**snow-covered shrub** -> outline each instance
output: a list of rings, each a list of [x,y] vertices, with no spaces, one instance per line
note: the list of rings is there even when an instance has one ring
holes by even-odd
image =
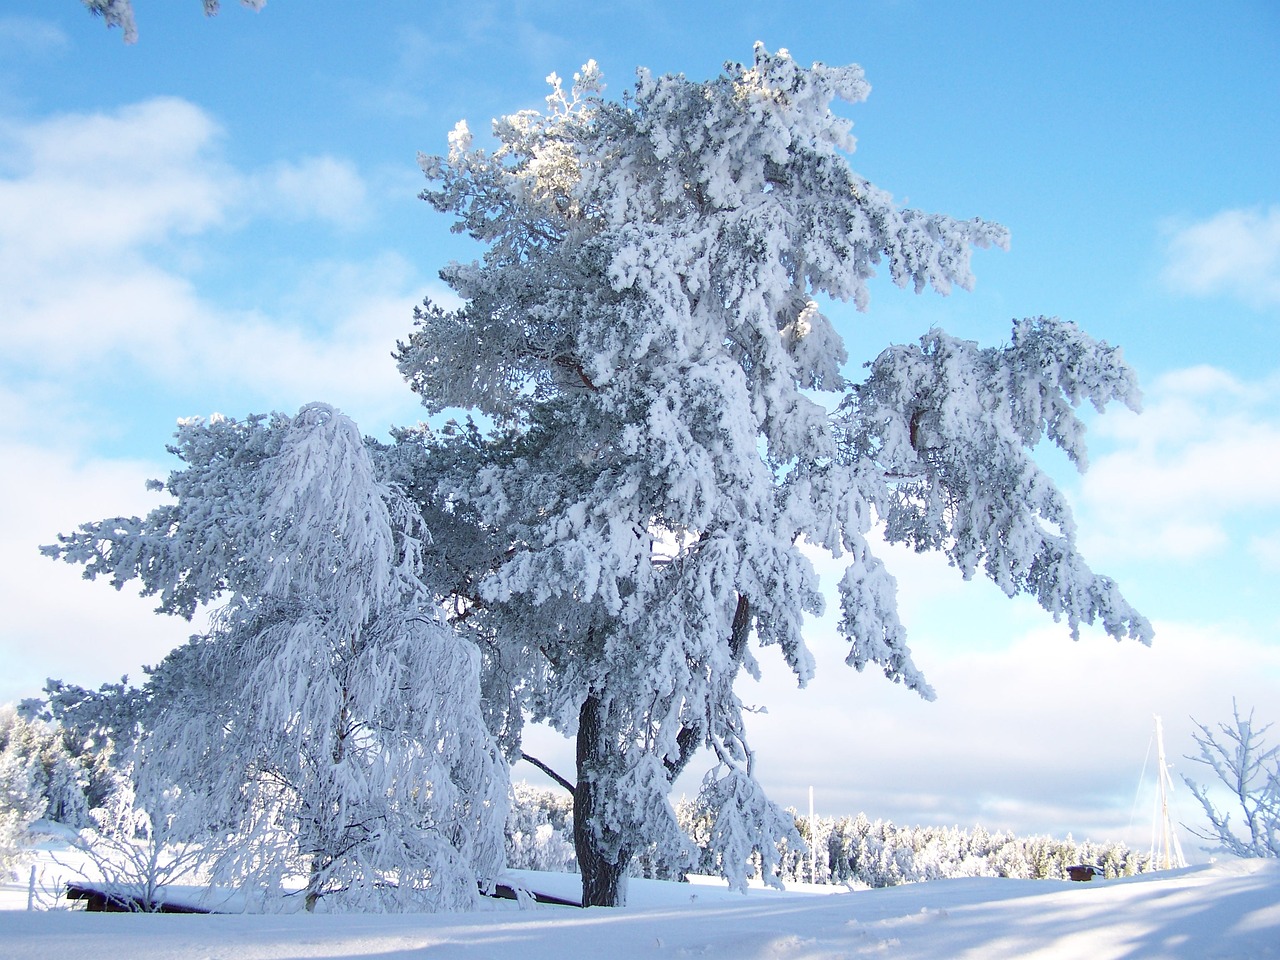
[[[216,853],[214,838],[192,830],[186,822],[192,812],[178,786],[145,785],[139,795],[128,781],[113,797],[107,806],[92,810],[93,826],[80,830],[72,847],[85,856],[85,865],[80,871],[81,877],[109,893],[117,902],[139,912],[156,912],[162,908],[164,888],[173,884],[204,885],[209,879],[208,869]]]

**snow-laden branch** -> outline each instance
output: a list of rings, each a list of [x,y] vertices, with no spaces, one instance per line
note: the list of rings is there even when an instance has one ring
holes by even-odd
[[[874,463],[886,481],[876,506],[883,515],[887,540],[943,552],[968,580],[979,568],[1007,594],[1029,593],[1056,619],[1065,618],[1074,638],[1082,625],[1099,621],[1110,635],[1151,641],[1150,623],[1130,606],[1111,579],[1093,574],[1076,549],[1074,520],[1065,498],[1030,455],[1042,437],[1054,442],[1083,470],[1086,464],[1085,427],[1074,410],[1085,399],[1099,410],[1117,400],[1136,410],[1141,402],[1134,375],[1116,350],[1085,335],[1073,324],[1042,316],[1016,323],[1009,347],[986,349],[936,330],[921,338],[920,345],[895,346],[883,351],[837,415],[845,457],[854,463]]]

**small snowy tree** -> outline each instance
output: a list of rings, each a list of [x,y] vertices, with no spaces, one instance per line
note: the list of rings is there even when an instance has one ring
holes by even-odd
[[[23,700],[18,710],[29,719],[43,721],[56,727],[64,744],[75,757],[87,781],[83,788],[85,806],[90,810],[107,806],[111,798],[125,783],[127,758],[144,732],[153,708],[147,688],[131,686],[126,675],[119,682],[103,684],[95,691],[54,679],[46,681],[45,697]],[[81,826],[85,823],[65,821],[72,826]]]
[[[1280,858],[1280,745],[1267,747],[1266,736],[1272,725],[1255,726],[1253,710],[1244,718],[1233,700],[1233,725],[1220,724],[1216,732],[1199,722],[1193,735],[1201,754],[1187,758],[1210,767],[1220,788],[1225,788],[1241,819],[1233,826],[1232,810],[1219,808],[1211,796],[1214,784],[1203,786],[1184,775],[1184,780],[1202,806],[1211,828],[1208,832],[1187,827],[1195,835],[1215,843],[1216,848],[1240,857]]]
[[[507,863],[510,868],[556,872],[576,872],[574,848],[570,838],[572,831],[572,800],[564,794],[536,787],[524,782],[514,782],[512,786],[512,804],[506,827]]]
[[[399,353],[400,367],[431,413],[455,407],[477,410],[488,420],[423,443],[414,489],[429,514],[473,533],[450,538],[456,619],[484,650],[491,724],[513,747],[525,712],[576,738],[575,839],[586,904],[621,903],[629,858],[651,843],[678,860],[689,850],[665,798],[671,781],[701,746],[715,755],[700,798],[724,874],[741,887],[753,861],[772,869],[778,840],[796,837],[792,821],[758,789],[733,680],[759,670],[749,642],[778,646],[801,685],[814,670],[801,628],[824,604],[802,542],[849,559],[839,593],[852,666],[873,665],[928,698],[933,695],[911,658],[896,611],[894,580],[870,551],[867,533],[881,519],[889,540],[945,551],[966,577],[980,568],[1010,594],[1028,592],[1073,630],[1099,620],[1111,635],[1150,639],[1150,626],[1078,556],[1068,505],[1028,455],[1045,435],[1084,467],[1083,427],[1073,409],[1081,402],[1139,404],[1135,380],[1116,350],[1055,319],[1019,322],[1009,348],[989,351],[939,332],[881,355],[861,385],[846,380],[844,343],[816,300],[823,296],[868,305],[867,281],[882,262],[897,285],[946,291],[971,285],[970,248],[1007,243],[1001,226],[905,209],[851,169],[849,123],[830,111],[832,100],[861,101],[869,90],[859,67],[804,66],[757,45],[754,61],[704,83],[644,72],[621,102],[606,101],[595,63],[585,66],[568,93],[554,75],[546,112],[526,111],[494,121],[497,150],[486,152],[459,123],[446,156],[421,158],[431,186],[423,196],[487,248],[482,263],[452,264],[441,274],[465,304],[452,313],[427,302]]]
[[[471,905],[502,867],[507,770],[480,712],[477,653],[443,623],[421,578],[426,534],[412,505],[394,485],[381,482],[355,424],[326,404],[311,404],[294,417],[183,421],[174,451],[187,465],[171,475],[166,488],[177,500],[142,518],[120,518],[87,525],[44,552],[86,566],[85,577],[109,576],[117,588],[137,577],[145,593],[160,596],[160,611],[190,617],[198,604],[229,595],[210,632],[175,651],[153,671],[146,688],[155,710],[143,743],[154,778],[180,787],[190,815],[206,830],[231,830],[237,837],[217,866],[220,872],[253,881],[270,893],[292,874],[304,874],[306,903],[377,909],[454,909]]]

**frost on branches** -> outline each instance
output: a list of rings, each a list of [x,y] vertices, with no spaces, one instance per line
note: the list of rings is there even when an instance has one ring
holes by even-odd
[[[148,684],[155,712],[144,750],[154,779],[161,773],[181,789],[191,834],[232,827],[214,873],[246,880],[269,896],[294,876],[304,880],[307,905],[336,909],[455,909],[471,905],[502,867],[507,795],[507,768],[484,724],[479,702],[478,659],[473,647],[442,623],[422,578],[427,535],[413,505],[396,486],[380,481],[355,424],[327,405],[312,403],[293,417],[194,420],[181,423],[173,451],[187,464],[164,485],[175,500],[146,516],[88,524],[44,552],[85,566],[85,577],[107,576],[116,587],[137,578],[145,593],[160,596],[159,611],[190,617],[197,605],[227,596],[209,635],[194,638],[154,669]]]
[[[1182,777],[1202,807],[1211,830],[1188,828],[1197,836],[1213,842],[1215,846],[1209,849],[1222,850],[1237,857],[1280,858],[1280,745],[1268,746],[1266,738],[1272,724],[1257,725],[1252,711],[1244,718],[1233,700],[1233,724],[1219,724],[1216,732],[1200,722],[1192,735],[1200,749],[1199,755],[1188,758],[1211,768],[1217,780],[1207,786],[1199,784],[1187,776]],[[1226,807],[1219,807],[1215,801],[1220,794],[1230,799]],[[1231,820],[1233,812],[1241,815],[1238,821]]]
[[[84,5],[92,15],[101,17],[108,28],[121,28],[125,42],[131,44],[137,42],[138,34],[133,9],[132,0],[82,0]],[[205,16],[214,16],[219,12],[221,5],[220,0],[202,0]],[[242,5],[260,11],[265,5],[267,0],[241,0]]]
[[[945,551],[966,577],[981,568],[1009,593],[1028,592],[1073,629],[1098,620],[1112,635],[1149,639],[1150,626],[1078,557],[1068,506],[1027,454],[1045,434],[1084,466],[1083,429],[1072,410],[1080,401],[1138,403],[1132,375],[1116,351],[1053,319],[1023,321],[1005,350],[985,350],[938,332],[881,355],[861,385],[846,381],[844,343],[815,300],[821,296],[868,305],[867,281],[878,267],[915,292],[970,287],[970,250],[1008,242],[1000,225],[905,209],[850,168],[850,124],[830,111],[832,100],[861,101],[869,90],[859,67],[806,67],[757,45],[754,61],[704,83],[644,72],[621,102],[607,101],[595,63],[585,66],[568,93],[554,74],[545,112],[525,111],[494,121],[495,150],[487,152],[458,124],[447,157],[424,157],[425,198],[488,248],[481,263],[452,264],[441,274],[465,303],[452,313],[428,302],[399,354],[401,369],[432,414],[454,406],[483,413],[487,423],[422,441],[415,483],[428,511],[471,533],[458,539],[452,590],[458,622],[485,650],[486,688],[508,691],[490,723],[514,743],[525,712],[577,738],[575,840],[587,904],[622,903],[628,860],[649,843],[679,862],[688,851],[666,797],[670,782],[699,747],[716,757],[701,794],[727,877],[741,887],[754,852],[768,862],[795,827],[755,783],[734,679],[759,670],[750,643],[778,646],[801,685],[813,674],[802,626],[823,604],[802,540],[849,561],[839,595],[853,666],[875,664],[894,680],[932,697],[905,644],[892,578],[870,551],[866,534],[882,520],[891,540]]]

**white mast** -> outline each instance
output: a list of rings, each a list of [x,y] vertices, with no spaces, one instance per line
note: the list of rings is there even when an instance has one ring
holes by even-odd
[[[1158,776],[1157,809],[1154,819],[1151,857],[1164,869],[1179,868],[1187,865],[1169,810],[1169,797],[1173,787],[1164,749],[1162,719],[1158,714],[1154,717],[1158,756]]]
[[[816,822],[814,810],[814,789],[811,785],[808,792],[809,808],[809,821],[810,853],[811,863],[810,867],[812,883],[818,883],[817,872],[817,841]]]

